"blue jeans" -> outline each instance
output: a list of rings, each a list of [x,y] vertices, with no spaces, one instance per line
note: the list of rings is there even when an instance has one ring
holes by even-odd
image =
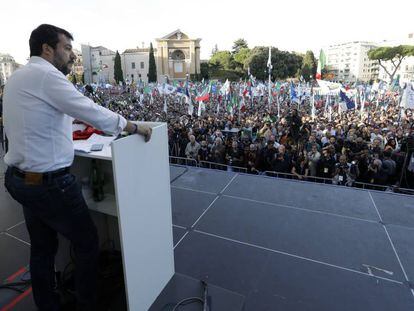
[[[5,178],[5,185],[12,197],[22,205],[27,228],[30,236],[31,244],[30,270],[31,274],[33,294],[36,305],[42,311],[60,310],[58,295],[54,292],[55,284],[54,263],[58,245],[57,233],[61,234],[71,242],[74,250],[75,270],[75,284],[78,310],[95,310],[96,302],[97,274],[97,267],[99,248],[98,236],[96,228],[92,220],[86,203],[82,195],[81,186],[76,180],[75,176],[69,173],[43,182],[38,185],[26,185],[24,178],[14,175],[12,169],[8,167]]]

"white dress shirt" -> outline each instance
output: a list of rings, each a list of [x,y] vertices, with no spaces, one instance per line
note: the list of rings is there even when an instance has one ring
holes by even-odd
[[[5,163],[9,166],[14,166],[24,171],[35,172],[43,172],[52,171],[72,165],[74,156],[74,150],[72,136],[72,122],[74,117],[107,133],[117,135],[124,129],[127,123],[125,118],[103,107],[96,104],[91,100],[80,93],[57,68],[43,58],[34,56],[30,58],[28,64],[14,73],[9,79],[5,87],[3,101],[4,124],[5,132],[9,140],[9,149],[4,158]]]

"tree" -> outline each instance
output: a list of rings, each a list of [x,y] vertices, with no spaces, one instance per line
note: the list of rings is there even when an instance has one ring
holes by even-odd
[[[233,55],[228,51],[218,51],[211,57],[209,63],[211,64],[215,64],[212,66],[222,68],[226,70],[234,69],[234,64]]]
[[[310,81],[312,74],[312,70],[309,65],[304,63],[302,66],[302,67],[299,74],[303,77],[306,82]]]
[[[123,76],[123,72],[121,66],[121,60],[120,55],[118,51],[116,51],[116,54],[114,62],[114,78],[117,84],[124,81]]]
[[[317,64],[316,60],[312,51],[307,51],[303,59],[303,63],[300,71],[300,75],[308,82],[311,78],[310,76],[314,77],[316,73],[317,68]]]
[[[208,80],[209,78],[209,64],[207,63],[201,63],[200,66],[200,74],[202,79]]]
[[[380,66],[382,67],[389,77],[391,82],[392,82],[396,73],[404,58],[408,56],[414,56],[414,46],[404,45],[401,45],[393,47],[381,47],[372,49],[368,52],[368,56],[370,60],[377,60]],[[388,61],[392,61],[391,62],[393,66],[390,71],[384,63]]]
[[[246,48],[244,49],[248,48],[248,45],[246,40],[241,38],[234,41],[234,44],[232,48],[232,54],[237,54],[241,49]]]
[[[271,62],[273,67],[272,72],[272,79],[284,79],[288,77],[295,77],[302,64],[302,57],[299,55],[285,51],[281,51],[276,48],[271,48]],[[244,65],[246,70],[250,66],[250,71],[253,76],[260,80],[267,80],[268,76],[267,65],[269,51],[268,47],[255,47],[251,52]]]
[[[245,64],[250,55],[251,51],[250,49],[246,48],[242,48],[233,56],[236,67],[235,69],[241,72],[245,72],[244,71]]]
[[[156,82],[157,80],[157,72],[154,54],[154,51],[152,43],[150,43],[149,60],[148,78],[148,82]]]

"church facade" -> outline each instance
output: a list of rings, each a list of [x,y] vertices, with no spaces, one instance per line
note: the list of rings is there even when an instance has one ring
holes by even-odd
[[[157,69],[157,77],[159,82],[165,82],[166,77],[170,80],[182,80],[186,79],[187,75],[198,74],[200,73],[200,38],[192,39],[179,29],[161,38],[156,39],[157,45],[156,61]]]
[[[157,79],[161,84],[167,80],[185,80],[187,75],[200,74],[200,43],[201,39],[191,39],[179,29],[157,40],[154,49],[154,54],[157,70]],[[102,46],[93,47],[88,45],[82,45],[82,61],[85,77],[85,83],[114,83],[114,66],[115,52]],[[142,47],[128,49],[120,53],[121,63],[124,79],[128,83],[139,81],[148,82],[149,56],[149,48]]]

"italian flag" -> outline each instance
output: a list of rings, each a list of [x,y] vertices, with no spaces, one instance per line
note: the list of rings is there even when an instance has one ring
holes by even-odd
[[[211,81],[210,84],[204,89],[200,95],[195,98],[196,101],[208,101],[210,96],[211,85]]]
[[[320,54],[319,56],[317,69],[316,78],[317,80],[321,80],[322,78],[322,71],[325,67],[326,61],[326,57],[322,49],[320,50]]]

